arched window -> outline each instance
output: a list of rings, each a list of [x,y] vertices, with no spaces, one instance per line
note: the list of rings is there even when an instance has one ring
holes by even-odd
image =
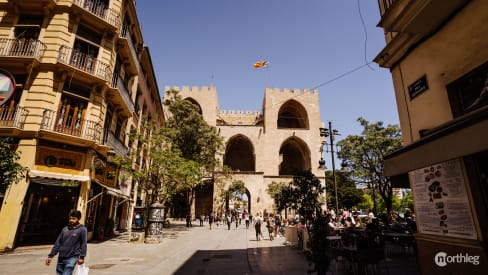
[[[308,129],[309,127],[308,116],[306,111],[302,104],[301,104],[295,100],[289,100],[283,104],[280,109],[278,113],[278,120],[277,122],[278,128],[297,128]]]
[[[238,135],[231,138],[227,143],[224,159],[224,165],[226,165],[235,171],[255,171],[255,159],[254,148],[250,140],[246,137],[242,135]]]
[[[294,175],[297,171],[310,170],[311,166],[310,151],[307,145],[300,139],[296,137],[291,137],[284,141],[281,147],[279,152],[281,160],[279,167],[279,175]]]

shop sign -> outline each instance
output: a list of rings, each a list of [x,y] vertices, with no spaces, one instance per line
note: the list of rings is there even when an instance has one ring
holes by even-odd
[[[1,106],[6,103],[9,98],[14,94],[16,86],[15,80],[13,76],[7,71],[2,69],[0,69],[0,106]]]
[[[82,170],[83,154],[77,152],[60,150],[51,148],[44,147],[40,147],[37,156],[36,160],[36,164],[40,164],[49,167],[55,167],[71,169]]]
[[[419,233],[470,239],[476,239],[477,237],[471,210],[470,201],[467,194],[465,182],[460,159],[455,159],[413,171],[409,173],[412,189]]]

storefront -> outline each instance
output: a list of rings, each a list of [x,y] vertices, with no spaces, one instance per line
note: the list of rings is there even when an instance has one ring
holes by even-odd
[[[411,186],[414,199],[414,205],[417,218],[418,232],[416,236],[420,264],[423,274],[442,274],[445,266],[449,266],[449,272],[463,274],[483,270],[486,266],[487,253],[486,242],[488,235],[488,160],[488,144],[485,139],[488,134],[488,105],[466,115],[455,119],[437,128],[424,133],[424,137],[417,141],[388,156],[385,160],[385,175],[393,177],[393,183],[397,186]]]
[[[115,165],[108,163],[99,156],[95,156],[93,163],[91,187],[87,204],[87,211],[85,224],[88,230],[88,234],[89,240],[102,240],[113,235],[113,231],[119,229],[119,224],[126,224],[127,214],[129,207],[127,206],[130,202],[129,196],[120,189],[116,175],[119,171]]]
[[[48,244],[53,243],[62,228],[68,224],[69,215],[70,211],[77,209],[77,205],[79,197],[81,182],[87,178],[80,176],[73,176],[32,170],[30,173],[30,180],[28,189],[25,198],[20,221],[18,227],[16,245]]]

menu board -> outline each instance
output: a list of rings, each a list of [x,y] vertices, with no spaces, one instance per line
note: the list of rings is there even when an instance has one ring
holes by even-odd
[[[418,232],[422,233],[470,239],[476,239],[476,232],[465,184],[461,163],[459,159],[456,159],[409,172],[409,176],[412,188],[417,219]]]

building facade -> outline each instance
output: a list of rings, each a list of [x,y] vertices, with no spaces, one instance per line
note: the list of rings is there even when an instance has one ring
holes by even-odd
[[[488,209],[488,143],[486,139],[488,132],[488,31],[488,2],[460,0],[446,1],[413,1],[401,0],[393,1],[379,0],[381,19],[379,26],[385,30],[386,46],[375,59],[380,66],[391,69],[403,138],[404,148],[385,157],[385,175],[391,176],[395,185],[412,188],[418,227],[416,237],[420,267],[423,274],[443,274],[447,272],[454,274],[478,274],[487,267]]]
[[[214,184],[197,191],[194,209],[196,215],[207,214],[214,210],[219,212],[226,209],[218,209],[221,191],[228,189],[229,185],[235,181],[242,181],[246,187],[248,199],[246,211],[250,211],[253,216],[257,212],[266,212],[270,213],[274,211],[273,202],[266,190],[269,184],[273,182],[287,183],[293,180],[294,172],[300,170],[310,170],[323,181],[324,177],[324,171],[317,168],[321,154],[322,140],[319,129],[324,126],[320,119],[320,110],[317,90],[312,91],[308,90],[267,88],[264,93],[263,106],[262,111],[247,111],[221,110],[219,107],[217,89],[213,87],[165,87],[166,92],[170,89],[177,90],[183,98],[197,105],[201,111],[204,119],[208,124],[217,128],[219,134],[224,138],[225,150],[222,155],[218,157],[222,163],[233,170],[232,178],[222,185]]]
[[[47,243],[52,243],[61,229],[67,222],[69,210],[78,209],[83,213],[82,222],[87,226],[90,238],[97,235],[101,237],[115,229],[125,229],[130,226],[133,206],[139,196],[134,181],[112,161],[115,156],[126,156],[132,148],[137,148],[138,144],[129,144],[129,132],[138,128],[148,118],[164,124],[161,102],[148,49],[144,44],[135,9],[135,2],[130,0],[81,0],[13,1],[1,0],[0,5],[0,68],[15,80],[16,92],[0,106],[0,136],[14,136],[21,157],[19,163],[28,168],[27,176],[23,181],[12,185],[3,193],[0,214],[0,251],[21,245]]]

